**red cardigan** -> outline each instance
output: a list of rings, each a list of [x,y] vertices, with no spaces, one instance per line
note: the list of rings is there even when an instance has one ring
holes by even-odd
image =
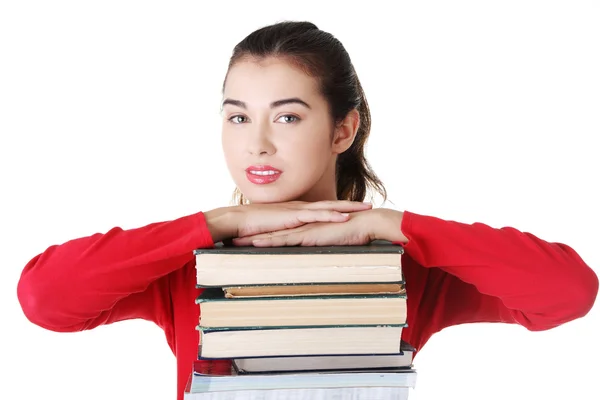
[[[598,278],[572,248],[563,244],[546,242],[530,234],[508,227],[498,229],[479,223],[467,224],[406,212],[400,229],[409,240],[404,246],[403,267],[407,284],[408,308],[408,325],[402,337],[419,351],[433,334],[451,325],[476,322],[499,322],[519,324],[532,331],[547,330],[587,314],[594,304],[598,290]],[[192,251],[197,248],[208,248],[214,245],[203,214],[199,212],[171,221],[153,223],[143,227],[126,230],[116,227],[103,234],[99,233],[50,247],[26,264],[18,284],[18,296],[23,312],[32,323],[52,331],[63,332],[81,331],[122,320],[141,318],[154,322],[164,330],[167,342],[177,358],[177,400],[183,399],[183,389],[197,355],[199,336],[195,328],[199,320],[199,308],[194,301],[200,290],[195,288],[195,262]]]

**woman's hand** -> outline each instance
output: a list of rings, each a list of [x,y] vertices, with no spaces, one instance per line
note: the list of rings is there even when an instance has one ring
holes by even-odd
[[[347,221],[341,223],[319,222],[308,224],[294,228],[236,238],[233,241],[234,245],[241,246],[271,247],[284,246],[319,246],[342,245],[363,245],[375,240],[385,240],[396,243],[405,243],[409,240],[401,233],[402,212],[389,209],[372,209],[364,211],[352,212]]]
[[[371,203],[366,203],[347,201],[331,201],[309,202],[291,201],[293,202],[265,204],[253,204],[218,208],[204,213],[214,243],[230,238],[251,236],[263,233],[291,229],[310,223],[326,222],[331,224],[348,221],[350,217],[348,213],[372,209]]]

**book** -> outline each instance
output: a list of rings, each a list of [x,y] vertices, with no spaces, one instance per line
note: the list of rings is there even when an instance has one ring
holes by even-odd
[[[198,287],[221,287],[285,284],[294,284],[403,283],[401,264],[402,246],[383,241],[375,241],[369,244],[360,246],[285,247],[265,248],[249,246],[240,247],[217,245],[213,248],[193,250],[196,260],[196,278]]]
[[[293,373],[259,374],[241,374],[233,369],[226,373],[218,374],[204,371],[205,363],[195,362],[193,369],[185,389],[184,400],[207,400],[270,399],[274,400],[293,399],[328,399],[348,399],[363,400],[392,399],[403,400],[407,399],[409,388],[414,388],[416,384],[416,371],[409,369],[388,369],[380,371],[352,372],[315,372]]]
[[[287,284],[271,285],[241,286],[223,287],[224,295],[227,298],[273,297],[286,296],[308,296],[331,295],[338,294],[342,295],[363,294],[406,294],[404,284],[400,283],[381,283],[383,284],[374,283],[372,284]]]
[[[217,328],[196,327],[200,333],[200,357],[210,359],[261,357],[265,356],[328,355],[394,354],[400,353],[401,335],[404,325],[388,325],[386,326],[326,326],[310,327],[306,326],[290,327]]]
[[[252,390],[237,390],[213,392],[206,388],[198,389],[191,389],[191,382],[189,388],[184,393],[184,400],[349,400],[409,400],[409,388],[405,387],[360,387],[328,388],[302,388],[280,389]]]
[[[233,359],[232,364],[233,368],[239,373],[285,372],[316,371],[332,371],[361,370],[395,368],[412,368],[413,359],[415,350],[412,346],[402,340],[399,354],[381,355],[332,355],[315,357],[311,356],[267,357]]]
[[[196,298],[196,302],[200,307],[200,327],[246,327],[301,326],[382,325],[400,325],[405,323],[407,310],[406,295],[402,294],[372,294],[304,296],[246,297],[226,298],[223,290],[216,288],[207,288]]]

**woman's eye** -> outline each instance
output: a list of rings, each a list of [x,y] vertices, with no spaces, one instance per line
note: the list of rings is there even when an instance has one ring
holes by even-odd
[[[247,118],[241,115],[236,115],[229,118],[229,121],[235,124],[240,124],[245,122]]]
[[[282,115],[278,120],[285,123],[293,123],[299,121],[299,118],[293,115]]]

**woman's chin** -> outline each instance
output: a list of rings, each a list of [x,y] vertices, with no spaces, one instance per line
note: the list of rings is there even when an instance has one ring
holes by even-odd
[[[253,190],[248,190],[243,192],[245,198],[251,203],[256,204],[260,204],[279,203],[293,201],[297,200],[301,196],[296,193],[291,193],[283,191],[273,190],[264,190],[267,188],[253,188]]]

